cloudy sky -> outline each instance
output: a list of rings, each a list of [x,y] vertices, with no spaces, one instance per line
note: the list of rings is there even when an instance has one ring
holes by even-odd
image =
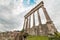
[[[24,15],[28,12],[35,6],[39,3],[39,2],[44,1],[44,4],[47,10],[50,17],[53,21],[53,22],[55,25],[58,31],[60,31],[60,0],[0,0],[0,32],[7,31],[20,30],[22,30],[23,26],[24,19]],[[41,15],[42,23],[46,22],[42,14],[43,14],[42,11],[40,11]]]

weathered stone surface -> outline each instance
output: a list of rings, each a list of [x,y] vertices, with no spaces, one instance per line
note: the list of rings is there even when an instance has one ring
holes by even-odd
[[[20,31],[16,31],[10,32],[12,31],[8,32],[1,32],[0,35],[0,40],[18,40],[22,39],[21,35],[22,35]]]

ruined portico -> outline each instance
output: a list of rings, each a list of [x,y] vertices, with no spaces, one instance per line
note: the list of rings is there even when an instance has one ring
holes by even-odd
[[[56,30],[54,23],[53,25],[53,22],[49,16],[47,12],[45,7],[44,6],[44,2],[42,0],[39,4],[30,11],[24,16],[24,27],[23,25],[24,32],[25,32],[31,35],[43,35],[54,34],[54,32],[57,32],[57,28]],[[42,24],[40,15],[39,10],[41,7],[43,11],[47,22],[45,23],[47,24]],[[39,23],[37,27],[35,24],[35,14],[34,16],[35,12],[37,12],[38,20]],[[31,29],[31,26],[31,14],[33,17],[33,25]]]

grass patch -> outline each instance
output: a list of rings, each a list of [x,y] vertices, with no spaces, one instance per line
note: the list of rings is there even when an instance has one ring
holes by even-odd
[[[26,40],[60,40],[60,33],[55,33],[55,35],[51,35],[50,37],[46,36],[28,36]]]
[[[29,36],[28,35],[27,40],[47,40],[50,39],[46,36]]]

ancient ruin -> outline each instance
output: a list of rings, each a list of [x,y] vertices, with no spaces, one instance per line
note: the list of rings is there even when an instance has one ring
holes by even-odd
[[[23,25],[24,32],[25,32],[31,35],[43,35],[54,34],[54,32],[57,32],[57,28],[56,30],[54,23],[53,25],[53,22],[49,16],[47,12],[45,7],[44,6],[44,2],[42,0],[39,4],[30,11],[24,16],[24,27]],[[41,22],[41,18],[39,13],[39,9],[42,8],[43,11],[47,22],[45,23],[47,24],[42,24]],[[35,12],[37,12],[38,18],[39,23],[37,27],[35,24],[35,14],[34,16]],[[31,29],[31,26],[31,15],[33,15],[33,25]]]
[[[57,32],[57,28],[56,30],[54,23],[53,25],[53,22],[49,16],[47,12],[45,6],[44,8],[44,4],[42,0],[39,4],[30,11],[24,16],[24,21],[23,30],[21,31],[15,31],[11,32],[13,31],[7,32],[1,32],[0,35],[0,40],[25,40],[28,34],[31,35],[44,35],[55,34],[53,33]],[[42,24],[41,19],[40,13],[39,10],[41,7],[43,11],[47,22],[44,24]],[[35,18],[35,12],[37,12],[37,16],[39,24],[36,26],[36,25],[35,21],[36,23]],[[31,16],[33,16],[33,20],[32,23],[33,21],[33,26],[31,28],[31,18],[32,20]],[[27,35],[26,36],[26,34],[27,34]]]

